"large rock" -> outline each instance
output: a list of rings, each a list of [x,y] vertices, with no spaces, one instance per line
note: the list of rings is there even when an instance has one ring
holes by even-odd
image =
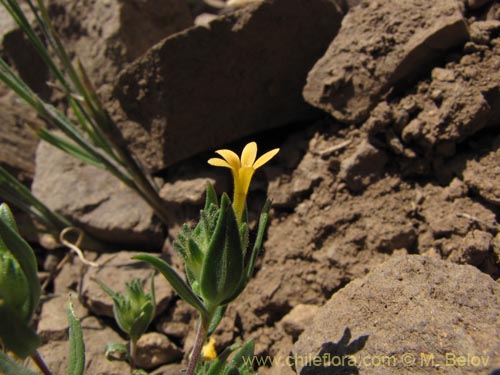
[[[365,0],[358,6],[351,9],[344,19],[339,33],[323,56],[309,73],[304,91],[304,98],[311,104],[328,112],[340,121],[358,123],[366,119],[370,110],[391,86],[404,79],[411,78],[427,64],[447,50],[465,42],[468,38],[467,27],[458,1],[394,0],[387,1]]]
[[[0,131],[0,165],[20,180],[24,182],[31,182],[35,171],[35,154],[38,141],[32,130],[28,127],[27,123],[41,125],[35,114],[23,103],[19,103],[19,99],[12,93],[7,91],[3,84],[0,84],[0,91]]]
[[[303,333],[296,344],[294,353],[297,373],[302,374],[399,374],[411,370],[411,374],[484,374],[500,365],[500,337],[496,333],[500,325],[500,284],[471,266],[461,266],[421,256],[396,257],[377,267],[367,277],[355,280],[338,292],[322,307],[312,323]]]
[[[201,151],[210,149],[262,130],[309,118],[316,113],[300,96],[307,73],[318,58],[322,55],[339,28],[342,17],[341,7],[333,0],[270,0],[248,6],[211,22],[208,27],[198,26],[164,40],[122,73],[113,93],[120,99],[114,115],[134,150],[149,167],[157,170]]]
[[[98,87],[103,84],[112,83],[120,70],[128,63],[140,56],[153,45],[168,36],[192,25],[192,18],[187,2],[183,0],[134,0],[130,1],[110,0],[105,1],[95,0],[74,1],[70,0],[49,0],[49,11],[58,32],[61,36],[66,47],[77,56],[87,70],[94,84]]]
[[[160,223],[155,218],[152,208],[135,193],[109,173],[84,163],[70,156],[43,141],[39,146],[36,157],[36,171],[32,187],[33,193],[50,208],[63,215],[95,237],[109,243],[125,245],[129,248],[133,246],[144,246],[150,249],[160,248],[163,240],[163,235]]]

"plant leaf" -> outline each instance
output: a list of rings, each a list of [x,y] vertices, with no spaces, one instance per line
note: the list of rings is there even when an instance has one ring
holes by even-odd
[[[83,339],[83,334],[80,322],[78,318],[76,317],[71,300],[72,299],[68,299],[67,311],[69,327],[69,342],[70,350],[68,371],[68,375],[83,375],[85,367],[85,345]]]
[[[40,375],[40,373],[32,371],[26,368],[20,364],[11,359],[8,355],[1,351],[0,352],[0,374],[9,375]]]
[[[176,270],[163,260],[148,254],[141,254],[133,257],[135,259],[145,261],[151,265],[163,275],[182,299],[198,310],[204,319],[208,319],[209,314],[206,308],[200,300],[177,272]]]
[[[37,273],[37,264],[34,252],[28,244],[19,234],[12,225],[8,217],[12,215],[8,207],[5,203],[0,206],[0,238],[8,250],[16,259],[23,271],[28,282],[30,290],[30,300],[27,311],[29,317],[31,317],[39,302],[41,292],[41,288]],[[3,221],[5,216],[8,221]]]
[[[120,343],[108,343],[105,348],[105,356],[108,361],[122,361],[127,362],[129,359],[129,350],[127,345]]]

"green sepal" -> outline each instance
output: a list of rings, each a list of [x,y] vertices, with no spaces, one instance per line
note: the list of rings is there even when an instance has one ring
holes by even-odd
[[[206,308],[197,296],[193,292],[190,287],[186,284],[180,275],[167,263],[161,259],[148,254],[139,254],[141,255],[134,256],[133,259],[141,260],[147,262],[163,275],[182,299],[199,311],[203,319],[209,319],[209,314]]]
[[[201,274],[200,288],[201,294],[208,306],[218,306],[226,299],[233,294],[240,283],[243,276],[244,268],[240,237],[237,220],[228,195],[223,193],[222,197],[218,220],[207,251]]]
[[[249,233],[248,224],[245,222],[241,223],[239,229],[240,234],[241,246],[243,253],[243,258],[244,256],[245,258],[249,243]]]
[[[206,198],[204,211],[208,211],[211,205],[218,206],[218,200],[216,192],[214,187],[212,184],[208,183],[206,189]]]
[[[128,362],[129,360],[129,351],[128,346],[122,343],[108,343],[105,347],[105,356],[108,361],[119,361]]]
[[[223,304],[228,304],[240,295],[252,277],[255,265],[256,259],[261,249],[265,232],[267,227],[269,217],[269,213],[271,202],[267,200],[261,212],[260,219],[259,217],[258,231],[254,245],[252,251],[249,256],[247,255],[248,261],[246,261],[244,275],[239,285],[235,290],[234,293],[225,300],[220,303]]]
[[[22,317],[2,300],[0,300],[0,323],[0,338],[5,348],[12,352],[17,356],[23,359],[33,354],[40,345],[41,343],[39,338],[35,331],[28,326],[28,323],[23,320]]]
[[[67,311],[69,327],[69,345],[70,349],[68,371],[68,375],[83,375],[85,368],[85,346],[83,338],[83,334],[80,322],[80,320],[76,317],[71,300],[72,299],[68,299]]]
[[[32,317],[33,313],[37,307],[40,299],[41,288],[37,272],[37,264],[35,255],[32,249],[24,239],[19,234],[12,214],[8,206],[5,203],[0,205],[0,252],[7,251],[12,254],[21,268],[28,283],[29,291],[30,291],[25,313],[28,320]]]
[[[4,352],[0,351],[0,374],[7,375],[40,375],[40,373],[32,371],[28,369],[21,364],[17,362],[12,359]]]
[[[136,341],[144,334],[147,329],[152,321],[154,317],[155,311],[155,304],[151,301],[147,301],[141,308],[142,311],[139,317],[135,320],[130,329],[130,336],[131,340]]]

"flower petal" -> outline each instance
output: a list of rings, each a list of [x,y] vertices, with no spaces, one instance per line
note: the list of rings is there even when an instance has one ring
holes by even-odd
[[[230,150],[226,149],[220,149],[222,150],[217,150],[216,153],[217,153],[223,157],[229,164],[231,169],[235,170],[236,172],[240,167],[240,160],[237,154],[234,152]]]
[[[262,166],[272,159],[280,150],[281,149],[277,148],[266,153],[259,157],[255,163],[253,165],[254,169],[256,169]]]
[[[244,148],[241,155],[241,166],[244,167],[252,167],[255,161],[257,153],[257,146],[256,142],[249,142]]]
[[[208,164],[213,165],[211,166],[223,167],[232,168],[230,164],[225,160],[218,158],[212,158],[208,160]]]

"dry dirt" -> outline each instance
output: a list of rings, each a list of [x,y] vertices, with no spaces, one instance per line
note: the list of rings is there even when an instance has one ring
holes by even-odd
[[[332,44],[314,41],[307,56],[298,61],[295,39],[286,34],[278,57],[286,67],[290,58],[293,69],[281,69],[268,48],[258,49],[268,38],[260,39],[256,27],[270,22],[265,16],[267,11],[286,25],[279,13],[284,1],[268,0],[224,16],[209,26],[197,26],[164,39],[129,66],[130,54],[113,63],[112,74],[126,68],[114,83],[107,71],[97,76],[106,85],[114,85],[114,93],[126,108],[117,110],[117,100],[107,97],[118,115],[134,124],[123,132],[143,160],[164,183],[162,195],[173,212],[162,254],[180,269],[180,264],[171,244],[182,221],[195,221],[202,199],[201,183],[214,182],[219,193],[231,189],[230,176],[207,169],[206,161],[214,147],[240,149],[248,140],[256,140],[260,150],[282,148],[275,160],[256,173],[248,204],[253,223],[266,194],[273,200],[272,218],[254,279],[230,307],[215,335],[218,351],[232,343],[255,338],[257,355],[284,355],[294,350],[294,343],[306,341],[312,331],[305,332],[324,305],[353,281],[365,277],[375,267],[406,255],[423,255],[430,258],[429,280],[442,271],[470,265],[497,290],[500,273],[500,237],[497,217],[500,204],[500,1],[439,1],[432,7],[423,6],[421,0],[335,2],[335,12],[347,12],[339,29],[324,27]],[[195,315],[190,307],[172,295],[163,313],[156,318],[150,330],[165,334],[171,344],[186,356],[194,341]],[[76,261],[65,266],[49,290],[61,296],[69,290],[81,291],[82,270]],[[207,117],[189,106],[201,106],[212,118],[190,150],[190,137],[167,139],[168,134],[193,134],[182,127]],[[116,337],[116,326],[92,307],[92,301],[86,300],[82,310]],[[280,89],[271,79],[278,71],[286,89],[298,108],[291,108],[276,99]],[[327,0],[293,1],[294,6],[311,12],[334,7]],[[166,76],[174,83],[179,76],[190,81],[180,99],[164,81]],[[461,340],[460,312],[451,305],[450,310],[458,314],[449,330],[449,340]],[[295,15],[308,38],[315,38],[315,20]],[[114,234],[105,231],[115,224],[96,222],[92,230],[112,243]],[[484,331],[500,337],[500,321],[491,316],[490,323],[477,335],[484,340]],[[344,302],[338,316],[349,317],[351,309],[362,309],[365,303],[348,304],[349,298],[337,297]],[[162,51],[180,51],[190,58],[202,50],[201,60],[183,61],[175,56],[162,57]],[[247,46],[238,45],[239,38],[252,41],[251,63],[259,67],[243,66]],[[111,365],[93,362],[89,375],[98,368],[108,374],[121,373]],[[84,45],[93,39],[76,29],[63,29]],[[170,374],[179,370],[177,356],[174,360],[153,374]],[[209,74],[219,74],[225,84],[224,91],[210,85]],[[233,79],[246,87],[238,87],[237,107],[227,82]],[[263,365],[260,374],[279,374],[281,370]],[[242,114],[254,113],[255,117],[245,117],[232,133],[230,121],[237,123]],[[148,248],[134,246],[133,250],[155,251],[156,238]],[[165,156],[173,141],[180,154]],[[202,74],[204,85],[196,92],[197,74]],[[217,46],[216,35],[225,35],[225,46]],[[139,139],[134,139],[134,130],[138,123],[142,126]],[[419,374],[438,374],[439,370],[414,370]],[[213,128],[218,139],[202,138]],[[43,353],[54,353],[53,343],[41,349]],[[224,62],[209,52],[224,51]],[[111,268],[108,284],[125,276],[116,277]],[[481,314],[472,312],[466,319],[482,319]],[[24,168],[28,177],[33,175],[34,165]],[[370,284],[375,291],[389,293],[382,287]],[[383,283],[384,277],[370,276],[374,281]],[[100,336],[86,345],[101,344]],[[222,133],[216,119],[225,120]],[[370,374],[369,369],[358,370],[351,373]],[[358,281],[351,288],[362,288],[364,282]],[[155,98],[155,84],[163,95]],[[499,348],[489,346],[490,353],[498,353]],[[117,209],[118,222],[126,222]],[[455,374],[468,373],[462,368],[457,368]],[[213,8],[194,8],[216,13]],[[287,113],[272,114],[283,107]],[[328,372],[299,372],[303,374],[333,373]],[[265,95],[268,105],[259,104]],[[360,292],[370,305],[369,295]],[[261,32],[266,35],[276,24]],[[494,361],[485,371],[495,369]],[[204,95],[211,105],[203,105]],[[317,49],[323,46],[323,59]],[[100,219],[98,206],[94,214]],[[135,243],[148,243],[142,238]]]

